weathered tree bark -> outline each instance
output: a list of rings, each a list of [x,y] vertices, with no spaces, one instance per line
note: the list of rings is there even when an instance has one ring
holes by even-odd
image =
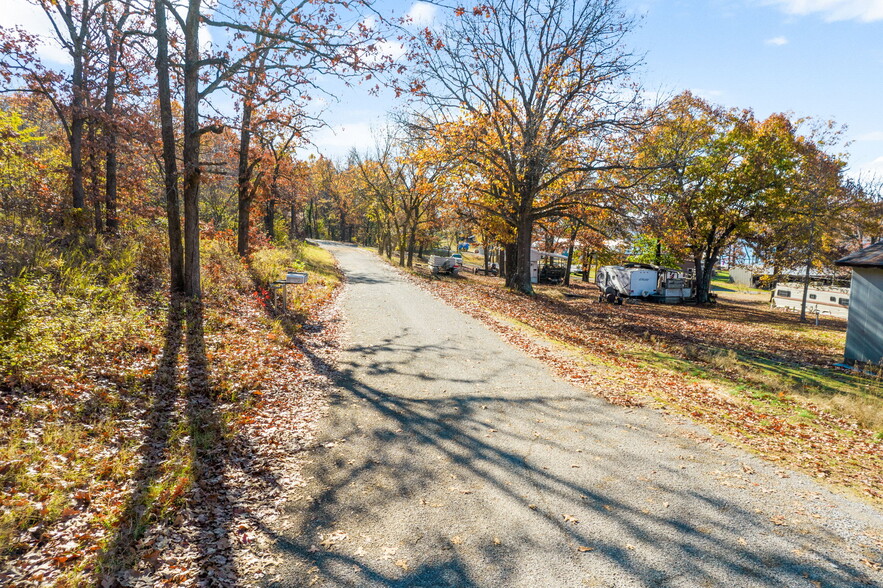
[[[566,265],[566,270],[564,280],[564,286],[570,286],[570,277],[575,243],[580,226],[580,222],[577,222],[572,229],[568,247],[568,257]]]
[[[409,233],[408,242],[408,246],[407,267],[413,267],[413,261],[415,249],[417,228],[417,224],[415,220],[410,228]]]
[[[504,252],[504,262],[501,267],[505,269],[506,286],[511,288],[513,287],[512,282],[516,273],[517,252],[517,247],[516,243],[506,243],[503,248]]]
[[[172,293],[183,293],[185,290],[182,236],[178,189],[178,176],[174,127],[170,86],[170,64],[168,52],[169,41],[166,20],[166,10],[163,0],[154,0],[156,24],[157,55],[155,64],[157,69],[159,108],[161,129],[163,168],[163,175],[170,254],[169,258],[171,287]]]
[[[183,171],[182,195],[184,206],[184,260],[185,294],[194,299],[201,299],[199,236],[199,194],[201,170],[199,161],[200,151],[199,106],[199,21],[201,9],[201,0],[188,0],[188,10],[183,33],[185,42],[183,76],[184,86],[182,163]]]
[[[694,263],[696,266],[696,298],[698,303],[706,303],[710,301],[710,293],[711,283],[714,273],[714,266],[717,262],[718,258],[718,250],[715,249],[704,256],[694,256]]]
[[[88,148],[87,163],[89,186],[89,196],[93,206],[94,218],[94,227],[96,235],[103,233],[104,229],[104,224],[102,214],[101,199],[101,189],[99,177],[98,150],[98,146],[95,122],[94,120],[88,125],[86,134]]]
[[[242,115],[240,135],[238,166],[237,202],[238,210],[237,239],[237,253],[243,257],[247,255],[249,246],[250,216],[253,192],[250,185],[251,175],[253,167],[249,162],[249,153],[251,137],[251,123],[253,112],[253,104],[247,95],[242,101]],[[251,74],[249,74],[249,82],[251,82]]]
[[[85,102],[86,89],[85,82],[83,56],[80,51],[73,51],[72,89],[71,118],[69,137],[73,208],[82,210],[85,206],[85,196],[83,158],[83,139],[86,121]]]
[[[812,261],[813,261],[812,251],[815,228],[815,218],[813,218],[810,225],[809,239],[807,245],[806,268],[804,277],[800,321],[805,323],[806,319],[806,311]]]
[[[119,63],[122,40],[122,34],[117,24],[123,25],[127,17],[127,13],[106,34],[108,54],[107,76],[103,108],[105,119],[103,127],[105,154],[105,225],[108,232],[115,235],[119,228],[119,221],[117,207],[118,175],[118,163],[117,154],[118,134],[114,111],[117,91],[117,70]],[[106,26],[111,24],[105,21]]]
[[[522,212],[516,233],[516,245],[515,252],[516,260],[514,273],[506,284],[511,288],[526,294],[533,294],[533,290],[531,278],[531,247],[533,228],[533,220],[528,210]]]
[[[586,253],[584,252],[582,279],[583,282],[590,282],[590,274],[593,263],[594,257],[593,253],[588,255],[587,262],[585,257]]]
[[[265,231],[272,242],[275,238],[275,198],[271,198],[267,201],[264,219]]]
[[[315,206],[314,199],[310,198],[308,201],[307,210],[307,236],[312,239],[312,238],[316,238],[315,223]]]

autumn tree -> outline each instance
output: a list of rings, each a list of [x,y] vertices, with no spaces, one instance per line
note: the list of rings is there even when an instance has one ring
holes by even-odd
[[[260,3],[220,2],[209,6],[201,0],[188,0],[187,5],[155,0],[158,88],[162,118],[163,154],[171,242],[181,238],[171,233],[178,223],[176,198],[179,190],[184,209],[184,241],[182,249],[173,243],[170,263],[174,277],[178,274],[177,266],[183,266],[183,291],[191,297],[200,298],[199,229],[199,186],[204,167],[200,159],[200,137],[209,132],[220,132],[223,126],[216,120],[206,119],[203,115],[205,103],[214,92],[231,87],[237,75],[250,70],[258,77],[246,80],[246,92],[252,92],[253,86],[266,72],[266,61],[261,61],[272,51],[284,56],[293,67],[314,68],[321,62],[333,66],[338,63],[361,64],[365,55],[376,50],[374,31],[365,26],[345,28],[337,25],[342,20],[341,11],[351,15],[368,6],[367,2],[352,3],[335,0],[322,0],[311,3],[265,0]],[[175,128],[171,108],[170,80],[174,72],[179,74],[182,88],[180,179],[175,154]],[[180,26],[180,53],[175,60],[169,58],[169,38],[168,15]],[[218,36],[229,40],[228,45],[205,49],[200,39],[201,26],[215,31]],[[250,146],[250,135],[240,140],[240,145]],[[183,248],[183,264],[178,256]]]
[[[90,117],[88,98],[90,91],[92,67],[100,49],[100,28],[104,11],[110,0],[74,0],[66,2],[57,2],[50,0],[34,0],[33,4],[43,11],[50,23],[54,42],[64,49],[71,61],[69,69],[49,69],[40,61],[37,50],[39,38],[22,30],[0,30],[0,76],[15,84],[12,90],[39,93],[51,103],[64,129],[69,145],[71,193],[73,209],[83,209],[86,204],[83,153],[87,121]]]
[[[719,108],[687,92],[673,99],[659,122],[642,137],[637,165],[648,168],[656,167],[646,195],[646,206],[659,215],[657,226],[672,235],[671,242],[684,243],[684,252],[695,262],[697,297],[702,302],[708,301],[714,267],[725,248],[739,239],[749,236],[757,224],[775,219],[795,205],[798,192],[795,188],[802,155],[812,149],[811,139],[800,136],[794,123],[785,115],[775,114],[764,120],[757,120],[751,111]]]
[[[421,60],[409,87],[428,108],[421,122],[450,147],[452,159],[472,170],[468,174],[480,180],[469,193],[483,196],[487,208],[496,210],[513,229],[515,268],[507,277],[508,286],[531,293],[530,250],[534,221],[559,214],[577,200],[592,197],[593,176],[623,165],[610,140],[635,123],[633,108],[636,94],[626,81],[637,61],[622,45],[632,23],[613,0],[542,0],[498,0],[471,10],[457,9],[444,26],[425,30],[421,38]],[[577,186],[576,192],[563,191],[562,186]],[[583,177],[585,181],[568,181],[572,176]]]

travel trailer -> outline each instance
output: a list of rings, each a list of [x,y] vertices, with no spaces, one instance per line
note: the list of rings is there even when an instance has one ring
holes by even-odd
[[[850,288],[814,284],[810,283],[807,294],[806,307],[807,314],[829,315],[844,318],[848,317]],[[800,312],[802,304],[804,284],[795,282],[780,282],[775,285],[772,303],[774,307]]]
[[[682,303],[695,297],[692,281],[682,270],[639,263],[627,263],[620,266],[603,266],[597,272],[595,282],[601,291],[600,300],[617,304],[628,298],[638,298],[667,303]]]

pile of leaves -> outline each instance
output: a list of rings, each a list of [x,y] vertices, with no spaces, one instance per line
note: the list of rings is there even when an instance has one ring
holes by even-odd
[[[566,301],[542,294],[532,297],[508,291],[498,281],[480,278],[440,280],[419,274],[413,279],[422,287],[490,327],[508,341],[551,366],[562,377],[620,406],[650,404],[685,415],[772,461],[858,493],[875,502],[883,504],[883,445],[878,435],[846,416],[836,415],[787,392],[765,389],[762,379],[753,380],[742,370],[736,369],[737,360],[714,363],[714,353],[696,353],[696,349],[724,349],[750,353],[779,362],[795,362],[812,366],[826,365],[840,358],[842,337],[820,343],[818,337],[795,337],[793,329],[782,328],[785,321],[794,319],[735,303],[722,302],[715,307],[666,306],[649,303],[619,306],[599,304],[589,288],[584,287],[584,297]],[[830,321],[819,328],[835,331],[843,326]],[[669,363],[651,360],[659,356],[675,360]]]
[[[324,409],[328,367],[336,350],[336,281],[319,278],[298,304],[299,316],[279,315],[261,292],[237,286],[222,289],[224,297],[208,297],[205,308],[154,296],[119,319],[122,328],[106,328],[95,339],[96,353],[65,357],[15,373],[7,371],[0,382],[0,585],[95,585],[107,586],[238,585],[266,578],[274,564],[264,549],[271,540],[269,529],[285,494],[301,482],[298,475],[299,452],[310,445],[316,423]]]

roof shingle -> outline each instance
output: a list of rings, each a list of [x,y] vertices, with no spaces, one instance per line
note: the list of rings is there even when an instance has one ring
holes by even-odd
[[[858,267],[883,267],[883,240],[840,259],[834,263],[839,266]]]

